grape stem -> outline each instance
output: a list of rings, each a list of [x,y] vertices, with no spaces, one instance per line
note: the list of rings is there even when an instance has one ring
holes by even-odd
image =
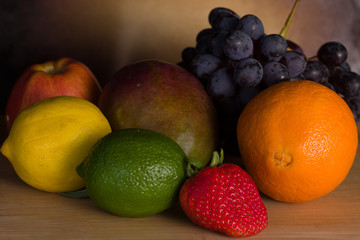
[[[280,34],[283,38],[286,38],[287,33],[290,25],[292,21],[294,13],[295,13],[295,11],[301,0],[296,0],[288,17],[286,21],[284,26],[281,31]]]
[[[315,55],[316,56],[313,56],[309,58],[306,59],[306,61],[318,60],[316,59],[319,58]]]

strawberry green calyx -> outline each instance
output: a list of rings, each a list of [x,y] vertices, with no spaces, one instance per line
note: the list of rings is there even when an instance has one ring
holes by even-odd
[[[191,177],[205,167],[202,162],[199,159],[192,157],[188,159],[188,162],[186,172],[187,177]],[[216,151],[213,152],[213,155],[209,166],[212,167],[214,167],[219,166],[223,164],[224,156],[224,152],[222,148],[220,151],[220,154]]]
[[[210,167],[214,167],[219,166],[223,164],[224,156],[224,152],[222,148],[220,151],[220,156],[219,153],[216,151],[213,152],[213,156],[211,161],[210,163]]]

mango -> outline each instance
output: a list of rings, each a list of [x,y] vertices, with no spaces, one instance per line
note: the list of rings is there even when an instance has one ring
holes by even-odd
[[[193,75],[176,64],[158,60],[144,60],[126,66],[117,71],[111,80],[105,84],[99,98],[98,106],[107,118],[113,131],[128,128],[139,128],[148,129],[159,132],[171,138],[181,146],[188,158],[198,158],[205,166],[212,157],[212,152],[216,150],[218,135],[218,126],[215,107],[200,81]]]

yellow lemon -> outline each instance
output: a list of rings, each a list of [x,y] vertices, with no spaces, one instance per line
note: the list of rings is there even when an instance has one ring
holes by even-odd
[[[9,135],[3,144],[0,151],[11,163],[18,176],[25,182],[31,186],[40,190],[51,192],[64,192],[77,190],[84,187],[85,183],[77,173],[76,168],[84,159],[94,144],[101,138],[111,132],[111,128],[107,120],[100,110],[93,104],[86,100],[76,97],[61,96],[46,99],[36,103],[25,109],[17,116],[11,129]]]

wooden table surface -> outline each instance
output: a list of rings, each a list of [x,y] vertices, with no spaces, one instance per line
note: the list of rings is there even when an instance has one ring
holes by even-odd
[[[106,240],[119,239],[154,239],[158,240],[167,239],[175,240],[179,239],[190,240],[231,239],[231,238],[194,225],[184,214],[178,205],[160,214],[146,218],[125,218],[112,215],[100,209],[89,199],[71,199],[55,194],[43,192],[30,187],[20,180],[5,157],[0,156],[0,240],[11,240],[34,239],[38,240],[75,239],[102,239]],[[354,164],[345,181],[331,193],[324,197],[307,203],[293,204],[278,202],[263,196],[263,200],[267,208],[269,217],[269,224],[265,230],[249,239],[360,239],[360,158],[358,153]],[[5,136],[5,131],[1,130],[1,143]]]

